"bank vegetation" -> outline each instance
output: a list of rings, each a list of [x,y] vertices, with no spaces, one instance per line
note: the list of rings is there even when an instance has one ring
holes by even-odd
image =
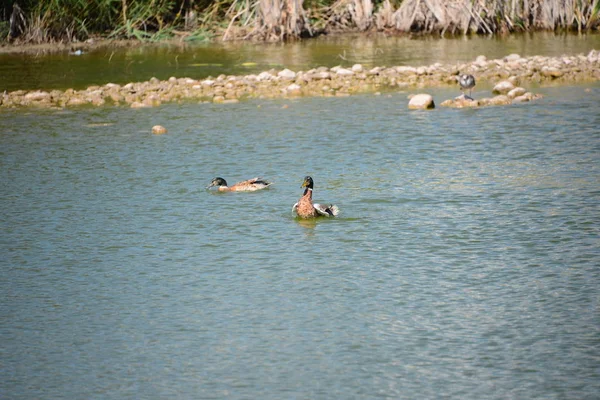
[[[4,2],[0,14],[0,41],[7,43],[69,43],[80,42],[96,37],[107,39],[137,39],[141,41],[158,41],[176,38],[183,41],[238,40],[282,41],[346,31],[452,35],[461,34],[504,34],[514,32],[540,30],[585,32],[598,30],[600,26],[600,0],[219,0],[215,1],[201,0],[10,0]]]

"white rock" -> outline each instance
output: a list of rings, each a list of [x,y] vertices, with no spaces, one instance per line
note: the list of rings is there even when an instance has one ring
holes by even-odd
[[[514,53],[509,55],[504,58],[504,61],[509,62],[517,61],[517,60],[521,59],[521,56],[518,54]]]
[[[398,66],[394,69],[399,73],[414,73],[416,72],[416,68],[408,66]]]
[[[431,109],[435,108],[434,100],[432,96],[428,94],[418,94],[411,97],[408,106],[409,109]]]
[[[277,74],[278,77],[285,79],[293,79],[296,77],[296,73],[295,72],[288,69],[284,69]]]
[[[508,97],[513,99],[520,96],[524,95],[526,92],[526,90],[524,88],[520,87],[516,87],[508,92]]]
[[[321,71],[313,74],[312,77],[314,79],[329,79],[331,78],[331,74],[329,72],[325,71]]]
[[[493,93],[498,94],[505,94],[509,92],[515,88],[513,84],[514,83],[512,83],[508,81],[502,81],[495,85],[493,89]]]
[[[363,66],[360,64],[354,64],[352,67],[352,71],[358,73],[362,72],[363,70]]]
[[[257,76],[257,80],[260,81],[264,81],[273,79],[273,75],[268,72],[264,71],[266,72],[262,72]]]
[[[336,74],[342,76],[349,76],[354,75],[354,72],[351,70],[350,70],[343,68],[339,68],[336,70]]]
[[[51,95],[47,92],[43,91],[35,91],[29,93],[25,95],[25,99],[35,101],[43,100],[49,98],[50,96]]]
[[[289,92],[294,92],[292,93],[299,92],[300,92],[301,88],[301,86],[297,84],[293,83],[292,83],[285,89]]]

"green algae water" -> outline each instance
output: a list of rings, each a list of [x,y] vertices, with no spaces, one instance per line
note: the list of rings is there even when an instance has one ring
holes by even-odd
[[[359,63],[367,67],[409,65],[413,66],[428,65],[438,62],[445,64],[472,61],[479,55],[485,55],[490,59],[503,57],[509,54],[555,56],[587,53],[593,49],[600,49],[600,34],[585,35],[537,33],[533,35],[512,35],[504,38],[479,36],[442,39],[429,37],[420,38],[375,36],[371,37],[335,36],[283,44],[218,43],[181,46],[171,45],[152,45],[123,48],[98,48],[84,51],[83,55],[73,55],[68,52],[41,54],[0,54],[0,91],[65,89],[69,88],[82,89],[92,85],[103,85],[110,82],[120,84],[132,82],[146,81],[153,77],[164,80],[172,76],[198,79],[222,74],[233,75],[244,75],[274,69],[288,68],[295,71],[306,70],[321,66],[332,67],[337,65],[348,66]]]
[[[0,397],[4,399],[281,399],[285,398],[502,399],[593,399],[600,393],[599,301],[600,297],[600,84],[540,89],[545,98],[529,104],[468,110],[438,109],[428,112],[408,112],[406,94],[244,102],[236,104],[170,104],[152,109],[106,107],[71,110],[1,110],[0,143],[0,294]],[[315,178],[315,201],[336,203],[341,210],[340,218],[311,221],[295,220],[291,208],[301,195],[304,175]],[[203,189],[217,175],[232,182],[260,175],[276,183],[269,189],[252,193],[214,193]],[[157,137],[149,133],[153,124],[163,124],[170,132]],[[432,90],[437,101],[457,95],[456,91]]]

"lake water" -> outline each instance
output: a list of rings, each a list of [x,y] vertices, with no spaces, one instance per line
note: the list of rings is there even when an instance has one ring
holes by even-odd
[[[535,103],[473,110],[439,109],[428,112],[408,112],[406,94],[244,102],[237,104],[168,104],[155,109],[93,108],[63,111],[2,110],[0,132],[0,254],[0,375],[0,399],[285,399],[290,398],[337,399],[381,398],[398,399],[595,399],[600,389],[600,84],[539,89],[546,96]],[[302,194],[301,183],[306,174],[315,178],[315,201],[336,203],[341,209],[340,218],[305,221],[295,219],[290,209]],[[270,189],[252,193],[215,193],[203,189],[216,175],[233,182],[259,175],[276,182]],[[457,90],[430,90],[438,102],[457,95]],[[167,126],[169,133],[158,137],[149,133],[154,123]],[[481,90],[474,97],[490,95]]]
[[[225,74],[243,75],[267,70],[289,68],[295,71],[306,70],[321,66],[332,67],[338,65],[349,67],[358,62],[366,67],[409,65],[413,66],[430,65],[437,62],[448,64],[472,61],[479,55],[484,55],[491,59],[504,57],[513,52],[525,57],[535,55],[556,56],[586,53],[593,49],[600,49],[600,34],[575,35],[571,34],[537,33],[533,35],[487,36],[457,37],[442,39],[435,37],[392,37],[383,35],[361,36],[325,36],[309,40],[283,44],[273,44],[238,42],[213,43],[192,45],[153,45],[122,48],[103,47],[87,50],[80,56],[72,55],[68,52],[13,54],[0,52],[0,91],[73,88],[81,89],[91,85],[103,85],[109,82],[124,84],[131,82],[146,81],[153,77],[164,80],[172,76],[198,79]]]

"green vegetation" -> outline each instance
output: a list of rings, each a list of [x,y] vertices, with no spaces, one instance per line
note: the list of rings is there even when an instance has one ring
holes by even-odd
[[[213,39],[232,40],[246,39],[276,41],[307,37],[334,31],[372,31],[456,34],[482,33],[486,34],[533,30],[597,30],[600,25],[600,0],[350,0],[78,0],[10,0],[4,2],[0,12],[0,40],[21,43],[73,42],[85,40],[94,36],[145,41],[157,41],[176,38],[186,41],[204,41]]]

